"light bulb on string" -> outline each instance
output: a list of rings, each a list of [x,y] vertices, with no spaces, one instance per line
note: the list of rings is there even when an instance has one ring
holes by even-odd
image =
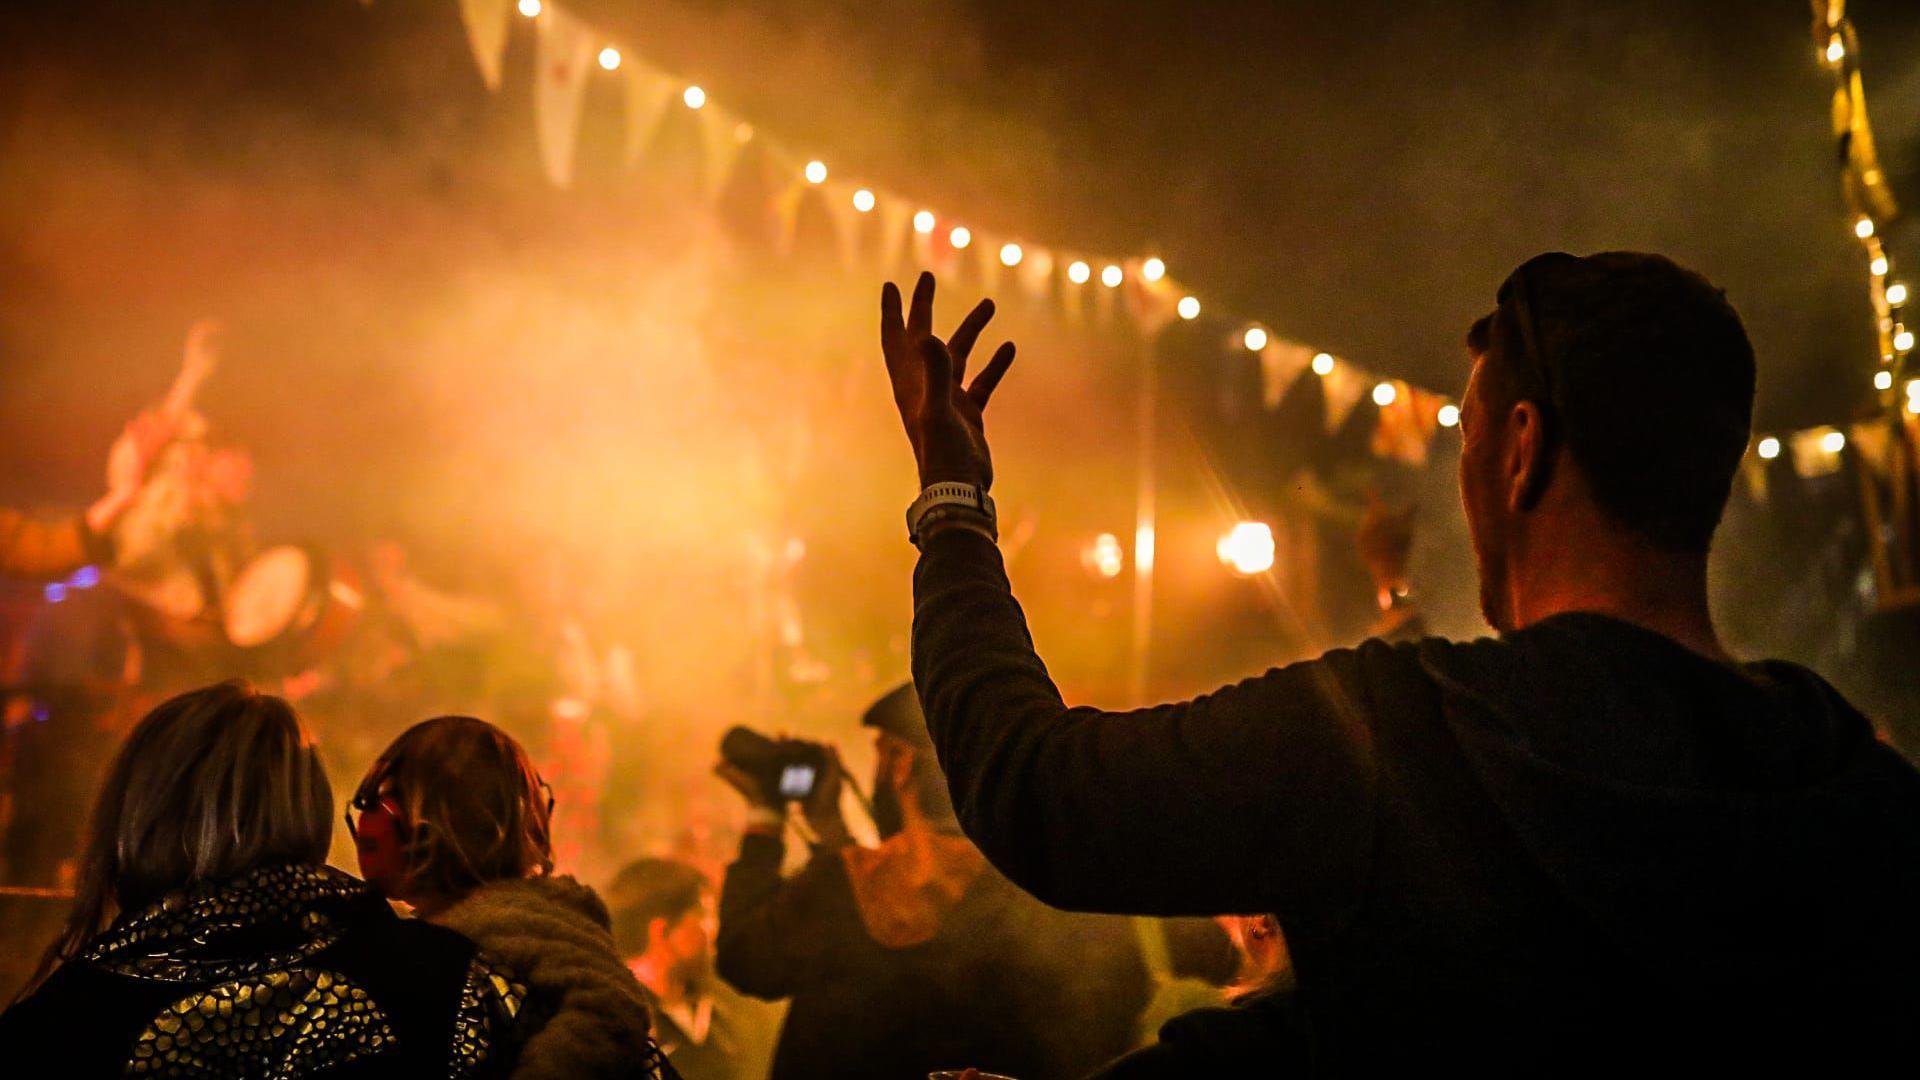
[[[1124,273],[1121,267],[1116,264],[1108,264],[1101,271],[1101,281],[1104,286],[1111,288],[1119,286],[1123,279]]]
[[[1877,256],[1870,262],[1870,270],[1873,275],[1877,277],[1883,276],[1889,271],[1889,264],[1886,256]]]
[[[1893,379],[1892,372],[1887,370],[1880,370],[1874,374],[1874,385],[1877,390],[1885,391],[1892,387]]]
[[[1144,280],[1150,283],[1158,282],[1165,276],[1166,268],[1164,261],[1157,257],[1150,257],[1141,264],[1141,275]]]
[[[852,197],[852,202],[856,210],[862,213],[870,212],[875,208],[877,200],[872,191],[863,188],[856,191]]]
[[[1084,284],[1091,278],[1091,268],[1085,261],[1075,260],[1068,268],[1068,279],[1076,284]]]
[[[1912,331],[1902,328],[1894,335],[1893,344],[1896,350],[1900,352],[1905,352],[1914,348],[1915,338]]]
[[[525,18],[536,18],[541,14],[543,7],[541,0],[518,0],[517,9]]]
[[[1020,244],[1010,242],[1003,245],[999,253],[1000,260],[1003,265],[1009,267],[1015,267],[1021,262],[1024,254]]]
[[[1446,428],[1452,428],[1458,424],[1460,414],[1458,406],[1450,403],[1439,406],[1436,418],[1439,425]]]
[[[931,211],[922,209],[915,214],[913,220],[913,227],[916,233],[923,235],[931,234],[936,226],[936,217]]]
[[[1236,524],[1216,542],[1216,553],[1221,562],[1243,576],[1251,576],[1272,568],[1276,546],[1271,527],[1263,522],[1243,521]]]
[[[1846,437],[1843,432],[1836,430],[1828,432],[1821,437],[1820,447],[1827,453],[1836,454],[1843,450],[1846,444]]]
[[[1193,320],[1200,314],[1201,306],[1197,298],[1190,295],[1182,298],[1177,305],[1177,313],[1183,320]]]
[[[682,97],[683,103],[690,109],[698,110],[706,104],[706,94],[702,87],[695,85],[689,85],[683,92]]]
[[[1843,39],[1836,33],[1831,38],[1825,50],[1825,58],[1829,64],[1838,64],[1846,56],[1846,50]]]
[[[804,169],[804,176],[809,183],[817,185],[823,183],[827,179],[828,169],[824,162],[818,160],[808,161]]]
[[[969,246],[972,238],[970,230],[963,226],[957,226],[951,230],[949,238],[952,246],[956,249],[963,249]]]
[[[1909,293],[1908,287],[1903,283],[1897,282],[1887,286],[1885,294],[1888,304],[1896,306],[1904,304],[1907,300]]]
[[[1766,436],[1759,440],[1756,446],[1756,453],[1762,460],[1772,460],[1778,457],[1781,451],[1781,444],[1778,438],[1771,436]]]
[[[1382,381],[1373,388],[1372,399],[1377,406],[1385,407],[1393,404],[1397,398],[1397,389],[1390,381]]]
[[[1311,369],[1316,375],[1324,377],[1332,373],[1335,365],[1335,360],[1329,353],[1321,352],[1314,356],[1311,363]]]
[[[1243,344],[1249,351],[1258,352],[1264,349],[1269,341],[1268,332],[1263,328],[1258,326],[1248,327],[1243,336]]]
[[[601,50],[597,57],[600,68],[610,72],[619,68],[622,60],[619,50],[612,46],[607,46]]]
[[[1854,232],[1859,239],[1865,240],[1875,236],[1875,225],[1871,218],[1861,217],[1856,221]]]

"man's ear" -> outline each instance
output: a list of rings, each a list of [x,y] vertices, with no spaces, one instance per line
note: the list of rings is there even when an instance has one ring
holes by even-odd
[[[1508,424],[1508,439],[1504,464],[1509,509],[1515,512],[1530,511],[1538,505],[1551,479],[1552,467],[1552,452],[1546,429],[1546,418],[1542,409],[1533,401],[1521,400],[1512,407]]]
[[[666,940],[668,929],[668,920],[663,917],[656,917],[649,920],[647,926],[647,939],[649,950]]]
[[[912,775],[918,750],[903,747],[891,757],[888,768],[889,779],[897,791],[904,791],[908,788]]]

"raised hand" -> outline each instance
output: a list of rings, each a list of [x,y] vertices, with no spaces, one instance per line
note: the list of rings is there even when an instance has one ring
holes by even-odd
[[[910,305],[903,319],[901,293],[891,281],[883,287],[881,329],[882,348],[897,407],[916,458],[922,486],[943,482],[969,483],[986,490],[992,483],[992,467],[983,427],[983,409],[1014,359],[1015,345],[1003,342],[970,385],[963,386],[969,355],[995,310],[991,300],[984,300],[969,313],[946,342],[931,334],[934,276],[923,271],[917,282]]]

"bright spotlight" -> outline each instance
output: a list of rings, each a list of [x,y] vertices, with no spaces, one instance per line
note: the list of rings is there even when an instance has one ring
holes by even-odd
[[[1242,575],[1254,575],[1270,569],[1274,563],[1275,543],[1271,528],[1264,522],[1243,521],[1237,524],[1217,542],[1216,552],[1222,563]]]
[[[1117,536],[1111,533],[1100,533],[1082,553],[1083,564],[1100,578],[1113,578],[1119,576],[1124,568],[1124,551]]]

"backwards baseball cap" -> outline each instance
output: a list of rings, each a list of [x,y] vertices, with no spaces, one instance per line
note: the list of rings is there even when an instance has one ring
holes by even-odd
[[[875,728],[920,747],[932,749],[932,742],[914,685],[908,681],[890,691],[868,708],[861,721],[864,726]]]

